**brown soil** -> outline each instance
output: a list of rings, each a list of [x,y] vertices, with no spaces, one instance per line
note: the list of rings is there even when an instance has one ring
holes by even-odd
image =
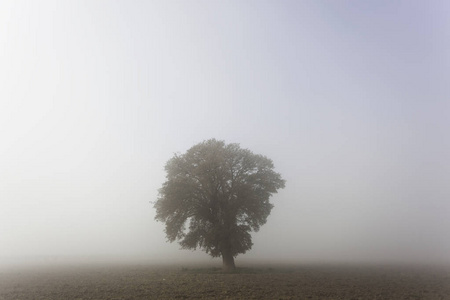
[[[195,268],[116,265],[114,266],[81,266],[26,269],[18,269],[0,270],[0,299],[178,299],[351,299],[450,299],[450,268],[440,268],[353,266],[327,266],[263,267],[239,268],[233,273],[224,273],[218,268]]]

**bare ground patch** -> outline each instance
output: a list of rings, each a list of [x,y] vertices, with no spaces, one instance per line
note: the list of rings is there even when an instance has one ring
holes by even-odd
[[[210,267],[167,267],[143,265],[98,265],[96,266],[73,266],[29,269],[23,268],[0,271],[0,299],[213,299],[450,299],[450,268],[352,266],[252,266],[239,268],[233,273],[223,273],[220,268]]]

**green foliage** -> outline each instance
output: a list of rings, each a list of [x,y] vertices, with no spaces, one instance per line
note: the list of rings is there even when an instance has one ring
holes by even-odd
[[[271,160],[261,155],[257,155],[246,149],[241,149],[238,144],[226,144],[222,141],[211,139],[191,147],[184,155],[176,155],[167,162],[165,169],[167,173],[167,180],[159,191],[159,198],[155,203],[156,215],[155,219],[165,223],[165,232],[170,242],[178,240],[183,249],[195,249],[199,247],[215,258],[226,253],[236,256],[240,253],[244,253],[252,247],[252,242],[250,232],[259,230],[260,226],[266,223],[267,218],[274,206],[268,200],[279,189],[284,188],[285,182],[278,173],[273,171],[274,166]]]

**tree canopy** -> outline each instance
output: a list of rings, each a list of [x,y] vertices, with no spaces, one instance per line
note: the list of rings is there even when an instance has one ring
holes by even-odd
[[[175,156],[168,161],[165,167],[167,179],[159,191],[159,196],[154,205],[156,212],[155,219],[165,223],[165,232],[170,243],[178,240],[183,249],[192,249],[201,248],[213,257],[222,256],[225,269],[234,268],[234,257],[249,250],[253,246],[250,232],[259,230],[266,221],[273,207],[268,199],[279,189],[284,188],[285,182],[278,173],[273,171],[274,166],[271,160],[264,156],[255,154],[248,150],[240,148],[239,144],[226,144],[222,141],[211,139],[198,144],[189,149],[185,154]]]

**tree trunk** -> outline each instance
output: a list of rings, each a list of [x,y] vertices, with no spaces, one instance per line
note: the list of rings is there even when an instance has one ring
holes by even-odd
[[[231,271],[235,269],[235,264],[233,255],[231,255],[228,251],[224,251],[223,253],[222,251],[223,266],[223,270],[226,271]]]

